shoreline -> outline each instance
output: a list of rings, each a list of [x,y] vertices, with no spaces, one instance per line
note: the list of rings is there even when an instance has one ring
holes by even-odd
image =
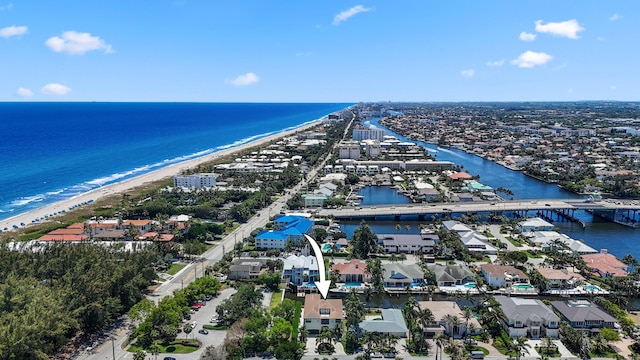
[[[5,234],[33,226],[49,223],[56,220],[56,215],[50,216],[52,214],[64,215],[74,212],[70,208],[89,204],[103,198],[123,193],[130,190],[180,174],[183,170],[214,161],[220,158],[238,153],[250,148],[264,145],[270,142],[316,126],[322,123],[326,116],[306,122],[292,128],[242,144],[224,149],[198,157],[169,165],[165,167],[111,184],[96,188],[64,200],[59,201],[0,220],[0,230]],[[46,217],[44,221],[32,222],[32,220]]]

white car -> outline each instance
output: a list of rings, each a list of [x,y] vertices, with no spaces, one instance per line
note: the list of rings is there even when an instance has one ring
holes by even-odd
[[[191,324],[192,329],[193,328],[196,328],[197,324],[196,320],[195,322],[194,320]]]

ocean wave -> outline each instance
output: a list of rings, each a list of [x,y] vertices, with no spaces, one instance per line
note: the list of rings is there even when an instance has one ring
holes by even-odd
[[[39,195],[25,197],[12,201],[9,205],[9,206],[14,207],[24,206],[31,203],[37,202],[41,202],[45,200],[45,196],[41,194]]]
[[[54,191],[46,192],[46,195],[53,196],[53,195],[57,195],[62,193],[66,190],[68,189],[64,188],[59,190]]]

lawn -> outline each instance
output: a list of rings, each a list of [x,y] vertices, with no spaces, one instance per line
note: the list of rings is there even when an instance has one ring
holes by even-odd
[[[282,298],[282,294],[279,290],[278,292],[274,292],[272,295],[270,304],[269,309],[272,310],[276,308],[281,304]]]
[[[186,264],[177,263],[173,263],[170,268],[165,272],[170,275],[174,275],[186,266]]]
[[[194,352],[200,348],[201,344],[198,340],[192,339],[187,340],[183,339],[177,339],[167,344],[164,344],[159,342],[155,343],[158,345],[160,353],[185,354]],[[134,353],[140,350],[145,350],[149,353],[149,349],[144,349],[140,347],[135,345],[131,345],[126,351]]]

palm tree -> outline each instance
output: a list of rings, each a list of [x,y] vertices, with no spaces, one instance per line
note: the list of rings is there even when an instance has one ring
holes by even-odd
[[[449,338],[448,342],[446,347],[449,352],[449,353],[451,360],[463,360],[465,359],[464,352],[464,347],[461,343],[457,341],[452,338]]]
[[[303,325],[300,329],[298,335],[299,333],[299,341],[302,343],[306,343],[309,333],[308,329],[307,329],[306,325]]]
[[[515,358],[516,360],[520,360],[521,356],[522,356],[525,349],[531,348],[531,345],[526,342],[529,340],[525,337],[521,336],[516,339],[515,340],[512,344],[512,349],[515,354]]]
[[[474,317],[473,311],[472,311],[471,307],[465,307],[464,310],[463,318],[465,319],[465,333],[466,337],[470,337],[469,324],[470,319]]]
[[[460,320],[456,315],[448,314],[443,317],[447,331],[451,337],[456,337],[454,336],[459,335]]]
[[[447,342],[447,336],[443,333],[439,333],[435,335],[434,340],[435,343],[437,348],[436,353],[436,360],[441,359],[442,359],[443,355],[442,356],[442,351],[445,346]]]

